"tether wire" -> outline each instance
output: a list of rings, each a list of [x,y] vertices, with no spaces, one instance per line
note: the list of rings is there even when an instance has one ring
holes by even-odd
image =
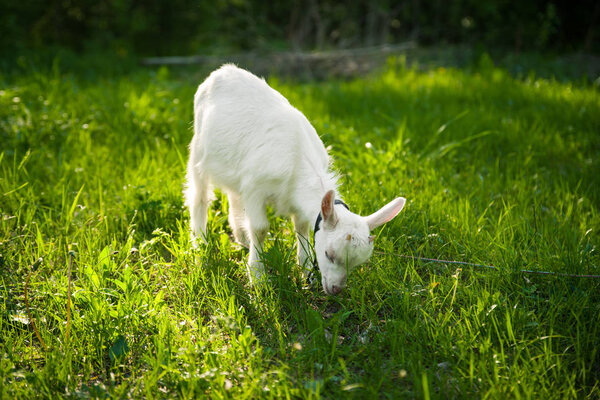
[[[390,253],[381,251],[375,251],[374,253],[382,255],[391,255],[403,258],[411,259],[417,261],[436,262],[434,263],[449,264],[462,265],[483,268],[494,270],[498,271],[500,269],[493,265],[480,264],[461,261],[445,260],[433,258],[429,258],[418,256],[405,255],[405,254]],[[549,275],[579,278],[588,278],[599,279],[600,275],[592,274],[574,274],[546,271],[540,271],[524,269],[520,269],[519,272],[523,273],[545,275]]]

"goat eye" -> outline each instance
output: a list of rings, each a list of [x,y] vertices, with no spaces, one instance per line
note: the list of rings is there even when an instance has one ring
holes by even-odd
[[[328,259],[331,263],[335,263],[335,259],[334,254],[327,251],[326,250],[325,254]]]

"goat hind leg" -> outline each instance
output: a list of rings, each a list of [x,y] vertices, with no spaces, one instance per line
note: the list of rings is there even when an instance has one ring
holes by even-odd
[[[249,242],[248,235],[246,231],[247,227],[247,220],[240,197],[236,194],[232,192],[228,192],[227,194],[229,205],[229,213],[228,218],[229,224],[232,230],[235,241],[241,245],[247,248],[249,247]]]
[[[206,229],[208,217],[208,209],[212,200],[212,193],[209,181],[206,176],[188,170],[187,183],[187,188],[185,193],[186,203],[189,209],[190,217],[190,226],[192,233],[192,242],[194,246],[198,246],[198,239],[205,243],[207,233]]]

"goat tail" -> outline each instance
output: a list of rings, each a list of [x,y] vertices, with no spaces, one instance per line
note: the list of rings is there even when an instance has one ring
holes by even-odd
[[[183,191],[184,198],[186,207],[190,208],[195,205],[196,191],[197,191],[196,184],[193,174],[194,167],[191,162],[188,162],[188,166]]]

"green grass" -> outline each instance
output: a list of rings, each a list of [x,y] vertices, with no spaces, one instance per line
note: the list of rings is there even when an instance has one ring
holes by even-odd
[[[595,86],[527,77],[517,79],[490,65],[461,70],[440,68],[420,72],[392,59],[383,72],[358,80],[299,84],[271,78],[270,82],[306,114],[331,150],[342,181],[341,191],[352,209],[365,215],[400,194],[409,200],[400,217],[377,231],[376,255],[350,276],[348,289],[336,298],[305,287],[297,267],[290,222],[274,216],[264,255],[272,279],[269,287],[259,292],[249,287],[244,265],[246,251],[232,244],[222,205],[227,199],[219,194],[210,215],[210,245],[192,251],[181,193],[191,129],[193,92],[205,74],[134,68],[102,74],[102,64],[87,71],[69,72],[67,65],[41,69],[23,62],[20,68],[0,75],[0,392],[2,398],[62,397],[237,398],[550,398],[600,397],[600,280],[521,274],[520,268],[580,274],[600,274],[600,96]],[[407,260],[396,254],[418,255],[496,265],[497,271]],[[71,321],[67,323],[69,253],[72,260]],[[26,293],[30,310],[47,351],[38,339],[27,314]]]

